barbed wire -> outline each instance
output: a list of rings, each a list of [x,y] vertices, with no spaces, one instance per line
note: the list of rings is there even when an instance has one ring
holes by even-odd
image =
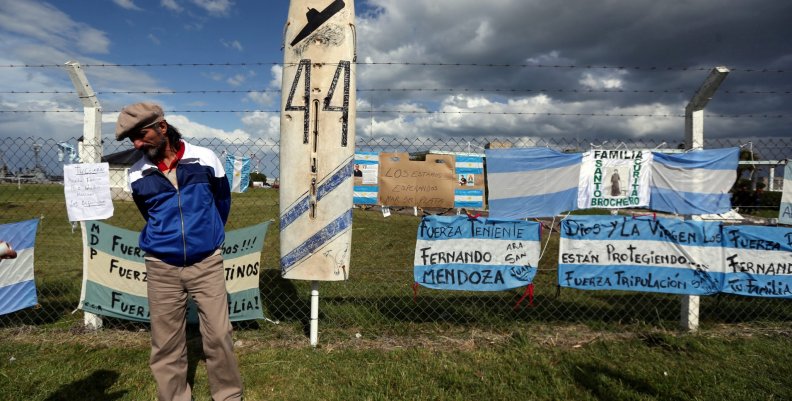
[[[603,65],[520,64],[504,63],[456,63],[406,62],[402,61],[384,62],[373,61],[369,62],[356,61],[355,65],[386,66],[424,66],[447,67],[472,67],[495,68],[528,68],[551,69],[601,69],[650,71],[654,72],[671,71],[710,71],[714,67],[690,66],[637,66],[619,65],[615,66]],[[217,67],[262,66],[294,66],[298,63],[264,62],[221,62],[217,63],[131,63],[127,64],[106,63],[82,64],[82,67],[133,67],[137,68],[160,67]],[[785,73],[789,70],[764,67],[749,67],[727,66],[731,72],[764,73]],[[58,64],[0,64],[0,68],[62,68],[66,65]],[[330,65],[335,63],[322,63]]]
[[[561,88],[555,89],[545,89],[515,88],[511,89],[491,88],[359,88],[356,92],[461,92],[468,93],[472,92],[489,93],[529,93],[533,92],[542,93],[572,93],[576,94],[595,93],[617,94],[634,93],[667,94],[684,94],[694,92],[689,90],[679,89],[566,89]],[[165,90],[133,91],[96,91],[97,95],[110,94],[205,94],[248,93],[280,93],[282,89],[257,89],[223,90],[195,89],[197,90]],[[725,90],[718,93],[731,94],[779,94],[788,95],[792,94],[792,90],[780,91],[772,90],[768,91],[752,90]],[[37,91],[12,91],[0,91],[0,94],[76,94],[76,91],[41,90]]]
[[[539,116],[584,117],[640,117],[663,118],[684,118],[685,114],[645,114],[623,113],[570,113],[548,112],[508,112],[486,111],[473,111],[459,110],[455,111],[435,110],[357,110],[357,113],[390,114],[417,114],[429,115],[433,114],[446,115],[454,114],[469,115],[514,115]],[[240,109],[238,110],[165,110],[168,113],[280,113],[280,110]],[[761,119],[782,119],[788,116],[780,114],[743,114],[737,115],[715,114],[707,114],[705,117],[735,119],[746,118]],[[0,110],[0,114],[47,113],[83,113],[83,110]],[[103,110],[108,113],[117,113],[121,110]]]

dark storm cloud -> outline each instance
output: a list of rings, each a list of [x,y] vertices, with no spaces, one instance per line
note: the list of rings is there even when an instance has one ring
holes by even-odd
[[[739,138],[748,130],[755,136],[785,136],[788,118],[726,118],[713,115],[779,115],[789,113],[792,70],[792,54],[788,42],[792,29],[788,23],[792,3],[783,1],[619,1],[597,2],[578,0],[560,2],[513,0],[478,1],[466,0],[443,0],[428,2],[417,0],[372,0],[366,3],[375,10],[359,19],[359,62],[474,63],[480,66],[360,65],[358,87],[363,88],[446,88],[455,92],[361,92],[360,98],[369,99],[380,108],[394,109],[405,104],[421,105],[432,111],[435,104],[460,104],[459,93],[475,100],[466,102],[470,110],[562,114],[579,113],[645,115],[665,114],[682,115],[685,105],[713,67],[723,65],[734,68],[708,107],[707,135]],[[381,122],[380,129],[388,131],[386,120],[395,123],[393,131],[431,129],[433,134],[476,135],[485,130],[503,135],[575,135],[583,133],[621,137],[679,137],[684,127],[682,118],[588,117],[521,115],[497,116],[470,114],[462,116],[430,115],[393,118],[387,115],[373,116]],[[508,64],[512,67],[489,67],[485,64]],[[768,69],[772,72],[755,72],[750,69]]]

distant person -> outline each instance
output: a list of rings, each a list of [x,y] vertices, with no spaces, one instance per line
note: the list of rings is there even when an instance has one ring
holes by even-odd
[[[754,197],[753,202],[754,210],[758,211],[760,208],[762,204],[762,200],[764,195],[764,191],[763,188],[757,188],[754,193]]]
[[[739,185],[737,189],[734,193],[732,197],[732,202],[733,206],[742,207],[747,209],[749,205],[749,198],[752,196],[748,190],[747,186],[743,185]]]
[[[224,227],[229,214],[231,201],[229,186],[222,163],[211,150],[190,144],[181,139],[181,133],[166,121],[161,106],[151,103],[137,103],[126,107],[120,112],[116,126],[116,140],[128,138],[144,156],[128,170],[133,199],[147,223],[139,236],[139,246],[145,253],[152,348],[149,364],[156,382],[159,400],[192,400],[192,391],[187,381],[188,365],[186,334],[187,299],[192,297],[197,307],[210,389],[214,400],[241,400],[243,389],[237,360],[234,354],[221,247],[224,241]]]

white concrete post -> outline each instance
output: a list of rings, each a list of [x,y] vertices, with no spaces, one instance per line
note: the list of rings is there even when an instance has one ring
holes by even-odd
[[[704,145],[703,117],[704,109],[727,75],[731,71],[725,67],[715,67],[706,79],[687,105],[685,111],[685,144],[687,149],[702,149]],[[699,326],[699,318],[700,296],[683,296],[681,304],[681,314],[680,323],[683,328],[689,331],[697,331]],[[699,216],[685,216],[689,219],[695,219]]]
[[[65,65],[70,78],[83,105],[84,109],[84,115],[83,138],[82,144],[78,144],[78,151],[80,159],[82,163],[99,163],[103,154],[101,135],[102,114],[100,105],[95,93],[87,79],[79,62],[75,61],[67,61]],[[92,331],[102,327],[102,321],[101,317],[89,312],[84,312],[84,326]]]
[[[318,343],[318,333],[319,311],[319,281],[311,281],[311,295],[310,326],[310,344],[312,347],[316,347]]]

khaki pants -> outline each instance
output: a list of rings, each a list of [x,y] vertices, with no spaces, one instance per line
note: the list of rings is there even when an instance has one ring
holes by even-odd
[[[191,389],[187,383],[188,363],[186,333],[186,317],[188,293],[194,298],[197,307],[210,389],[214,401],[240,400],[242,396],[242,382],[233,348],[232,329],[229,319],[227,298],[221,254],[218,252],[202,261],[187,267],[172,266],[148,255],[145,259],[151,326],[151,346],[150,367],[158,386],[158,400],[163,401],[190,401]]]

